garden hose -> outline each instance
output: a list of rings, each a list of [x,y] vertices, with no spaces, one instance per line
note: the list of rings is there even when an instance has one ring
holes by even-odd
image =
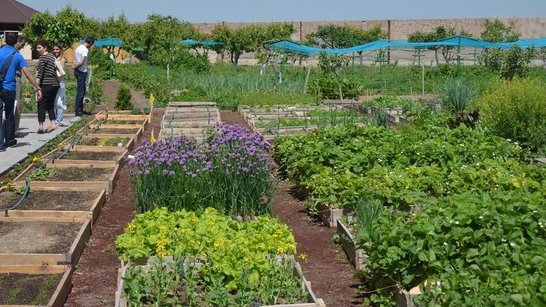
[[[25,189],[23,194],[21,197],[15,204],[8,208],[0,208],[0,211],[4,211],[5,213],[5,217],[8,217],[8,211],[13,210],[14,210],[20,206],[24,200],[28,195],[30,191],[30,180],[27,176],[27,178],[25,178]]]

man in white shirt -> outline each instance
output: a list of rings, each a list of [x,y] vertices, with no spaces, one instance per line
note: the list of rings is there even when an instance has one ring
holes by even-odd
[[[87,75],[88,55],[89,49],[94,43],[94,39],[91,37],[87,37],[81,45],[76,48],[75,52],[74,73],[77,83],[77,91],[75,101],[75,116],[81,116],[88,113],[83,111],[83,101],[86,91],[86,81]]]

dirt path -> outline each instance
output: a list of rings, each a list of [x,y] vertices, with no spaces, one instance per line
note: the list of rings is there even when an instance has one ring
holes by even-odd
[[[130,180],[128,167],[125,163],[120,169],[116,185],[106,205],[102,208],[100,216],[92,229],[92,235],[76,267],[73,278],[73,287],[65,306],[80,306],[84,307],[103,306],[114,306],[114,296],[117,286],[117,270],[121,266],[115,248],[115,238],[122,233],[125,227],[133,219],[135,204],[135,194],[133,185]],[[164,110],[156,109],[153,114],[152,124],[148,125],[145,131],[143,139],[149,139],[152,126],[157,137]]]
[[[117,80],[104,80],[103,83],[103,94],[105,98],[106,104],[97,106],[97,111],[102,110],[106,107],[110,110],[114,110],[114,108],[117,98],[117,93],[121,84],[121,82]],[[147,98],[140,92],[130,87],[131,95],[131,102],[133,103],[134,107],[142,109],[150,106]]]
[[[355,275],[356,271],[349,262],[340,247],[331,241],[336,230],[321,225],[314,221],[306,214],[303,203],[294,197],[291,192],[293,186],[290,182],[280,181],[273,196],[273,210],[280,220],[290,226],[293,231],[297,244],[298,253],[307,255],[307,261],[302,264],[304,274],[311,283],[312,289],[318,297],[323,299],[328,306],[362,306],[362,301],[358,291],[359,280]],[[221,119],[223,123],[234,124],[249,127],[243,118],[237,112],[221,111]]]

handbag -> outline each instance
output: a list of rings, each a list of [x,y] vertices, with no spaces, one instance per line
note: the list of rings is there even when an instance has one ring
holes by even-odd
[[[61,65],[59,61],[55,60],[56,70],[57,77],[59,78],[63,77],[66,73],[64,69]]]

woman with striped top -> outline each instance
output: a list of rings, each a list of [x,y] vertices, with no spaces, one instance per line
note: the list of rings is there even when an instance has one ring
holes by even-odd
[[[41,88],[42,92],[42,99],[38,101],[38,117],[39,127],[37,133],[51,132],[57,128],[55,121],[56,118],[55,113],[55,99],[60,86],[57,77],[57,69],[54,55],[48,52],[48,43],[44,39],[37,42],[36,50],[40,55],[40,57],[37,69],[37,81]],[[44,124],[46,112],[48,113],[50,124],[47,130],[44,130]]]

